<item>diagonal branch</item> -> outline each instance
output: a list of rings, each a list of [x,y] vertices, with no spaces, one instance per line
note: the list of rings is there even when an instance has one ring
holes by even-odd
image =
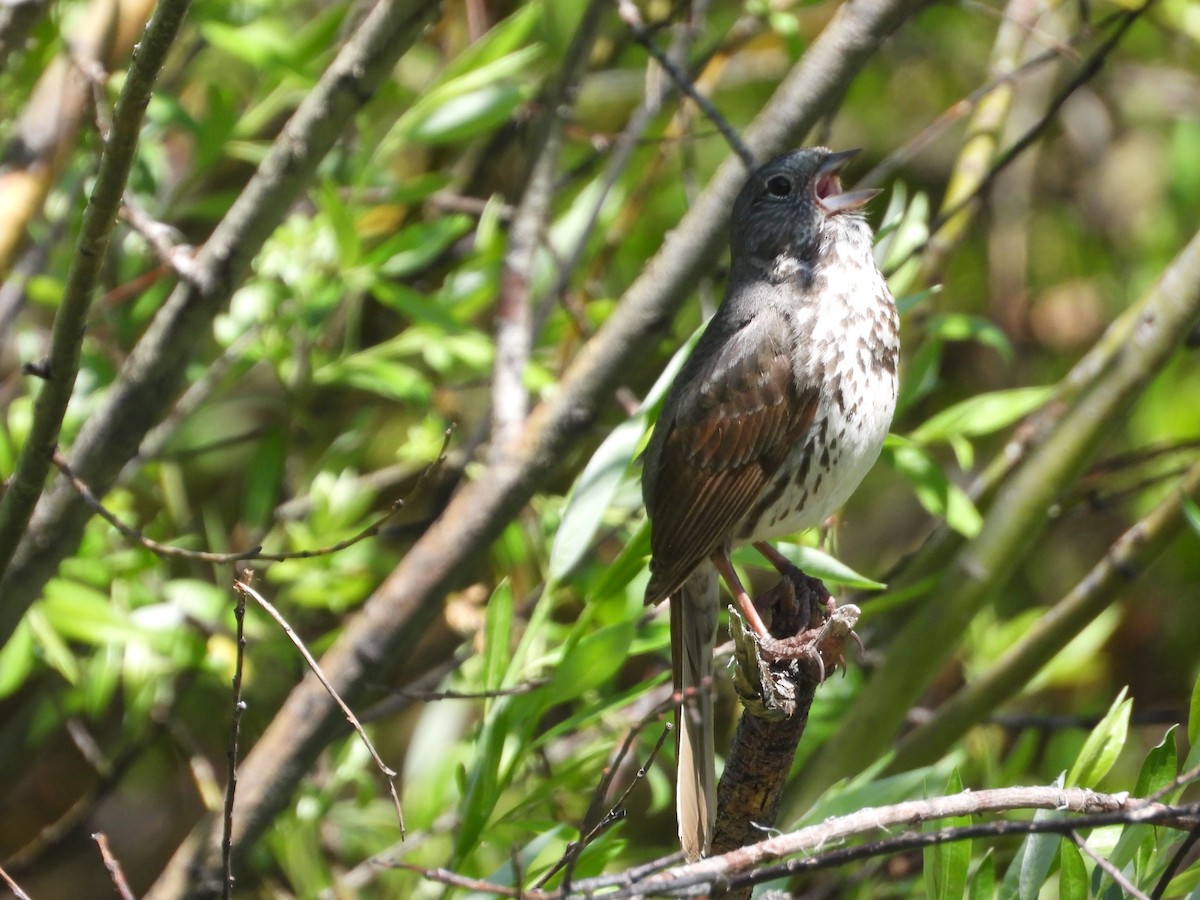
[[[965,686],[928,720],[903,737],[888,765],[889,771],[904,771],[924,765],[939,757],[969,728],[980,721],[1023,687],[1028,681],[1107,607],[1129,580],[1164,550],[1183,528],[1183,498],[1200,496],[1200,463],[1194,464],[1177,488],[1148,515],[1125,532],[1070,593],[1039,619],[1038,624],[1007,650],[988,671]]]
[[[0,576],[10,567],[41,493],[51,465],[51,457],[73,389],[78,370],[86,319],[133,162],[143,117],[155,82],[189,5],[188,0],[164,0],[150,22],[123,86],[114,111],[113,126],[102,153],[94,187],[84,212],[79,236],[54,323],[45,377],[35,403],[32,424],[7,489],[0,501]],[[5,599],[0,609],[0,623],[9,622],[15,628],[27,605],[0,590]],[[0,627],[0,645],[12,630]]]
[[[507,459],[513,452],[528,413],[528,392],[523,382],[532,340],[533,318],[530,312],[530,290],[537,251],[552,202],[562,140],[561,111],[570,104],[598,33],[601,14],[607,7],[608,0],[591,0],[566,56],[567,64],[549,92],[546,104],[547,112],[539,123],[533,144],[538,149],[535,163],[511,224],[496,310],[495,353],[493,380],[492,441],[489,461],[496,463]]]

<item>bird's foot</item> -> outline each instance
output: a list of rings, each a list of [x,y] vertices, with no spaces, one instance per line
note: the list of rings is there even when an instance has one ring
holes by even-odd
[[[807,691],[812,692],[842,661],[843,648],[848,640],[857,640],[853,630],[860,613],[857,606],[846,604],[835,609],[827,620],[818,626],[787,638],[777,638],[759,633],[731,607],[730,627],[735,647],[734,685],[748,711],[761,718],[774,719],[790,716],[797,708],[796,700]]]
[[[754,603],[761,613],[771,610],[773,617],[771,631],[774,636],[785,638],[796,635],[830,619],[836,606],[835,601],[821,579],[810,576],[788,560],[767,542],[759,542],[754,545],[782,576],[780,582],[754,599]]]

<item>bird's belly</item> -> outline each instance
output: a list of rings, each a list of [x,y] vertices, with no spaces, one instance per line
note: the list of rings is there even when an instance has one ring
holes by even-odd
[[[734,531],[741,542],[771,540],[817,526],[844,504],[877,460],[894,413],[896,390],[895,380],[882,379],[875,389],[856,394],[863,399],[856,405],[835,402],[832,398],[823,398],[813,422],[803,441],[793,449],[760,499]]]

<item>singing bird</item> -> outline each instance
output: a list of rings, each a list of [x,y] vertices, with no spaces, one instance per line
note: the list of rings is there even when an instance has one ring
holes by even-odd
[[[651,525],[651,576],[644,596],[648,605],[669,598],[674,687],[684,697],[677,738],[677,810],[681,843],[690,860],[709,851],[716,810],[711,684],[713,647],[720,609],[717,574],[725,581],[752,630],[763,640],[771,637],[733,569],[729,556],[732,545],[753,544],[785,575],[791,567],[767,541],[819,525],[847,500],[877,459],[893,416],[897,396],[898,320],[894,300],[872,255],[873,234],[861,211],[877,190],[843,191],[839,174],[857,150],[834,152],[819,146],[782,155],[752,172],[736,200],[731,219],[731,267],[725,297],[666,396],[643,462],[643,494]]]

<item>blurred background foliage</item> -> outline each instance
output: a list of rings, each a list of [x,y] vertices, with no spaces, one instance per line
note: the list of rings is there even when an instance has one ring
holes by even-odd
[[[104,504],[148,538],[193,549],[302,551],[353,537],[400,498],[407,502],[379,536],[330,555],[259,565],[259,584],[318,655],[436,516],[459,481],[481,473],[488,439],[495,306],[508,233],[547,89],[561,68],[583,7],[554,0],[447,5],[329,155],[196,351],[182,403],[150,436]],[[795,549],[864,605],[865,654],[819,691],[795,777],[870,682],[868,675],[915,604],[954,604],[954,596],[873,592],[939,523],[970,538],[983,522],[969,486],[1110,324],[1152,286],[1200,223],[1200,3],[1160,0],[1139,17],[1093,78],[1073,91],[1026,151],[996,177],[961,239],[935,264],[924,240],[957,171],[978,92],[996,85],[1003,28],[1022,21],[1012,66],[1047,56],[1013,76],[1001,147],[1032,127],[1126,3],[962,2],[931,6],[883,44],[809,143],[864,148],[848,176],[887,188],[871,212],[903,311],[904,389],[893,443],[830,533],[806,535]],[[542,875],[577,835],[605,768],[630,729],[665,699],[669,677],[666,616],[642,608],[646,543],[636,465],[661,372],[721,297],[720,261],[654,355],[637,361],[620,393],[583,426],[573,451],[469,573],[413,656],[373,686],[378,704],[362,711],[386,761],[401,770],[409,840],[401,844],[386,791],[358,740],[338,739],[238,873],[239,896],[443,896],[444,889],[390,864],[399,861],[512,883]],[[234,655],[232,567],[154,555],[97,518],[0,653],[0,864],[37,898],[89,896],[107,877],[88,834],[104,831],[137,892],[147,888],[204,809],[221,808]],[[559,179],[532,277],[534,342],[523,380],[534,401],[549,393],[730,148],[695,105],[671,103],[652,120],[610,192],[602,194],[605,165],[633,110],[662,78],[613,6],[566,117]],[[1185,723],[1200,659],[1198,519],[1023,690],[928,769],[828,792],[810,817],[966,786],[1049,783],[1076,764],[1089,731],[1128,687],[1127,724],[1103,787],[1129,790],[1170,723]],[[21,366],[42,359],[100,145],[96,122],[117,91],[144,9],[110,0],[48,2],[0,69],[0,203],[19,228],[0,249],[0,476],[8,478],[31,421],[34,383]],[[178,250],[203,243],[365,9],[339,0],[196,0],[148,111],[128,194]],[[1200,448],[1200,378],[1194,333],[1115,426],[1085,474],[1046,511],[1050,524],[1002,594],[978,613],[912,718],[980,675],[1094,566],[1117,536],[1174,490]],[[659,45],[691,26],[690,74],[734,126],[744,128],[837,10],[837,4],[758,0],[688,4],[638,3]],[[146,230],[121,222],[113,238],[61,444],[68,447],[175,283]],[[675,849],[669,749],[625,801],[628,815],[579,857],[576,876],[619,870]],[[286,637],[250,608],[242,744],[249,747],[306,669]],[[953,896],[916,854],[824,873],[802,883],[815,896]],[[104,14],[112,62],[74,125],[37,91],[41,80]],[[973,847],[977,896],[1010,873],[1017,840]],[[615,778],[619,795],[662,733],[663,714],[644,726]],[[403,689],[520,692],[483,699],[424,699]],[[31,166],[36,134],[74,134]],[[732,728],[736,701],[724,682],[717,710]],[[448,459],[421,478],[453,426]],[[578,243],[580,254],[561,291],[555,283]],[[1046,890],[1078,867],[1065,855]],[[812,554],[819,544],[848,568]]]

